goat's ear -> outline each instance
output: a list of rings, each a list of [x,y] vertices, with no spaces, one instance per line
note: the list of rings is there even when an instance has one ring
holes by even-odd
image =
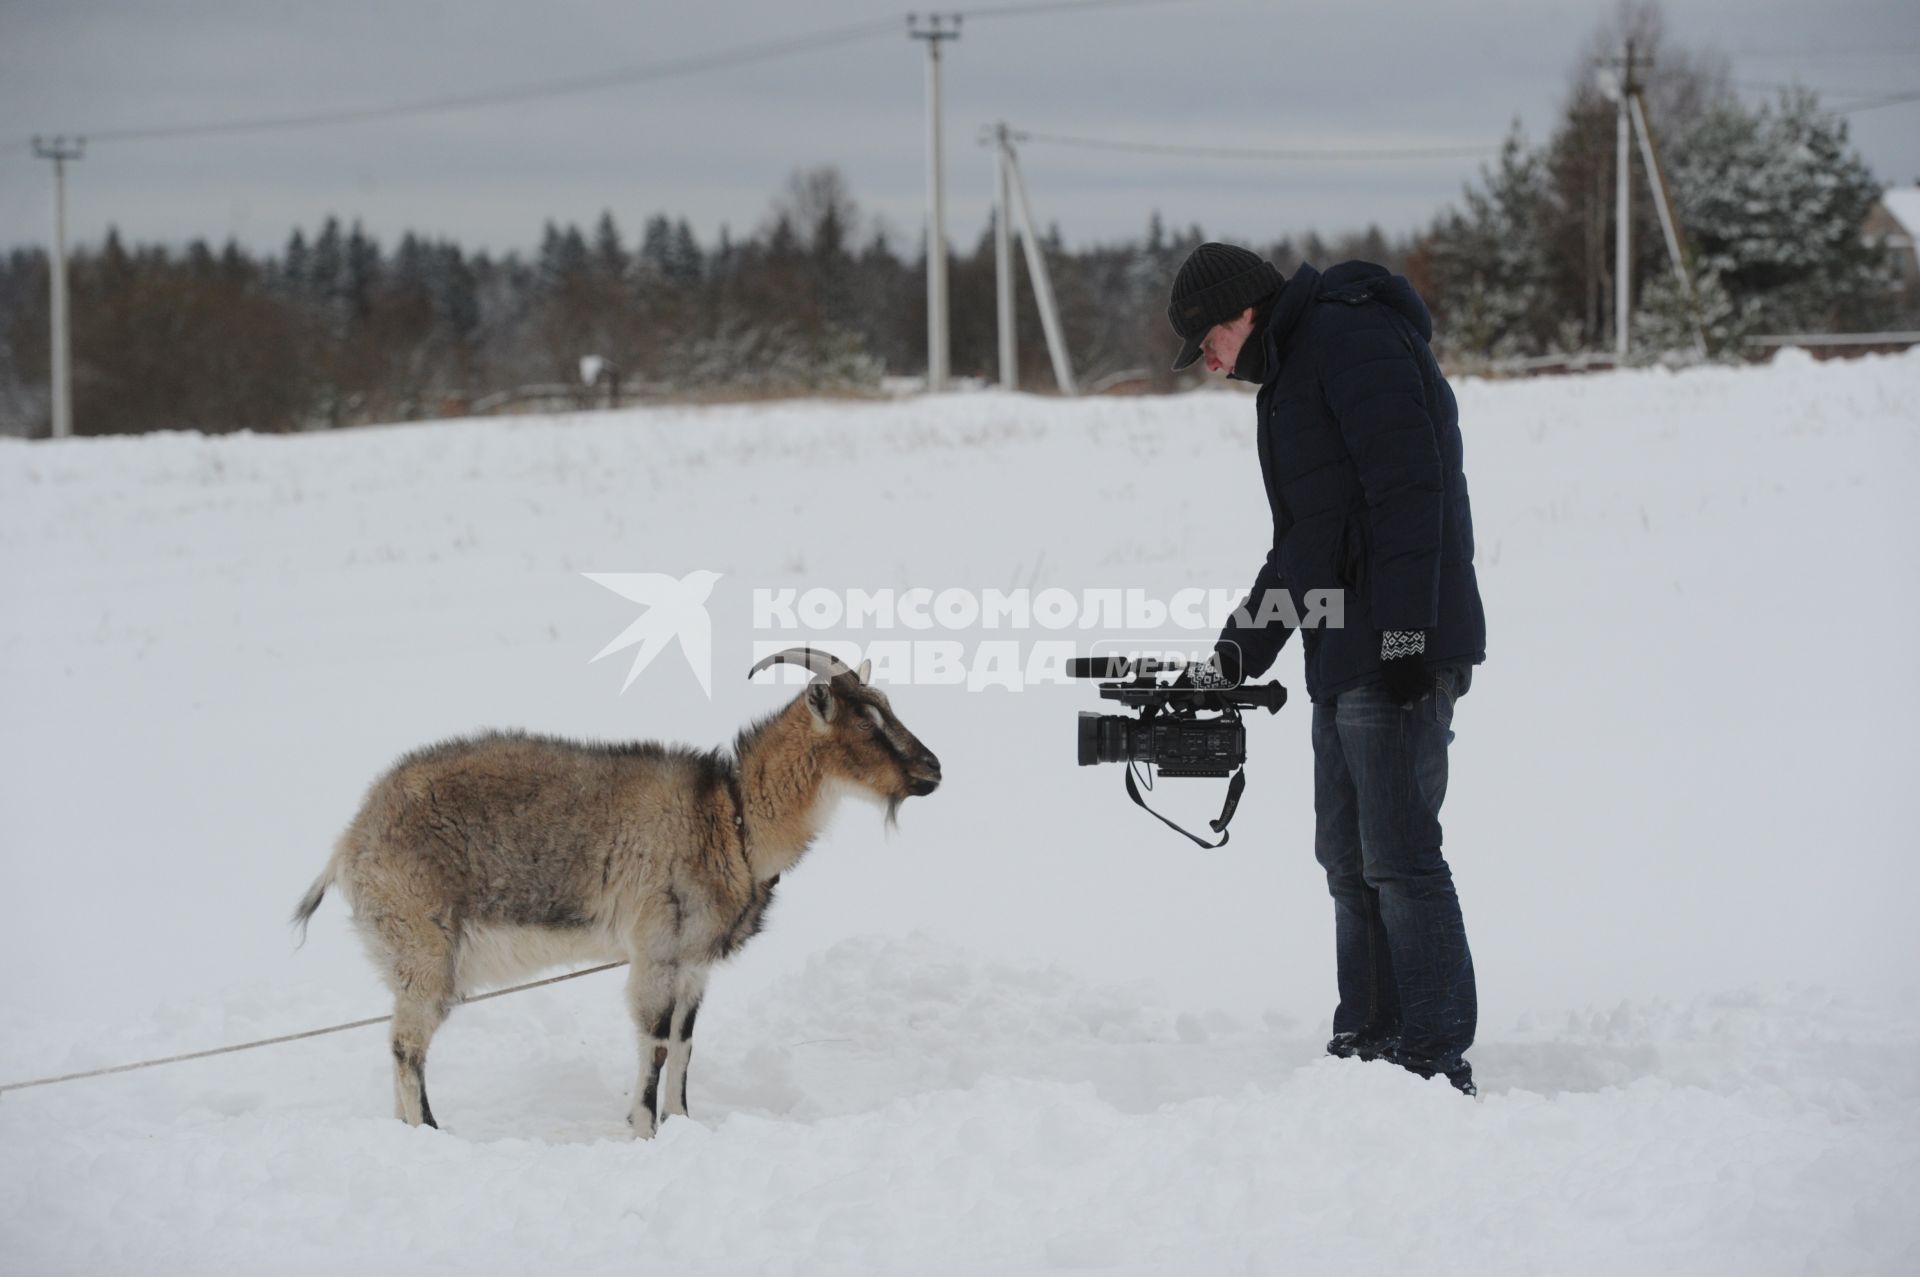
[[[829,683],[823,680],[812,682],[808,687],[806,693],[809,708],[817,726],[824,727],[831,723],[835,710],[835,700]]]
[[[857,682],[863,685],[870,684],[872,664],[870,659],[865,659],[857,669]]]

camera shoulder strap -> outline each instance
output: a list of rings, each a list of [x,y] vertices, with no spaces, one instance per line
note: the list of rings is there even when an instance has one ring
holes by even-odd
[[[1211,829],[1220,835],[1218,842],[1208,843],[1145,804],[1135,780],[1135,763],[1128,761],[1125,774],[1125,787],[1132,801],[1160,821],[1205,849],[1216,849],[1227,844],[1229,838],[1227,827],[1234,815],[1245,786],[1244,766],[1237,770],[1230,781],[1220,818],[1209,822]]]

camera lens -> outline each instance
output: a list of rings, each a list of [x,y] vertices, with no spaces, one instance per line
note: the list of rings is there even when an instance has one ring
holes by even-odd
[[[1099,762],[1099,727],[1102,716],[1096,713],[1081,711],[1078,716],[1078,761],[1081,766],[1093,765]]]
[[[1082,766],[1108,762],[1127,761],[1136,757],[1136,721],[1124,715],[1104,715],[1083,711],[1079,714],[1078,737],[1078,762]],[[1152,754],[1149,747],[1143,761],[1151,761]],[[1138,739],[1150,742],[1151,738],[1143,733]]]

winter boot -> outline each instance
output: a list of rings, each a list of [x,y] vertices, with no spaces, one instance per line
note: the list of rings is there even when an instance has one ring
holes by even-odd
[[[1327,1045],[1326,1050],[1329,1055],[1340,1059],[1355,1058],[1366,1061],[1389,1057],[1398,1042],[1391,1030],[1366,1029],[1361,1031],[1336,1033]]]
[[[1397,1044],[1386,1056],[1390,1061],[1428,1080],[1437,1075],[1444,1076],[1454,1088],[1469,1097],[1477,1096],[1477,1088],[1474,1084],[1471,1065],[1461,1057],[1445,1062],[1425,1058],[1398,1049]]]

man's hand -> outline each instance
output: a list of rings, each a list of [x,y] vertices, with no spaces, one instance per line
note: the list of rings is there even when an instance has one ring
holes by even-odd
[[[1381,636],[1381,667],[1385,691],[1391,700],[1403,707],[1411,704],[1434,688],[1434,679],[1425,662],[1426,632],[1420,630],[1404,631],[1384,630]]]

